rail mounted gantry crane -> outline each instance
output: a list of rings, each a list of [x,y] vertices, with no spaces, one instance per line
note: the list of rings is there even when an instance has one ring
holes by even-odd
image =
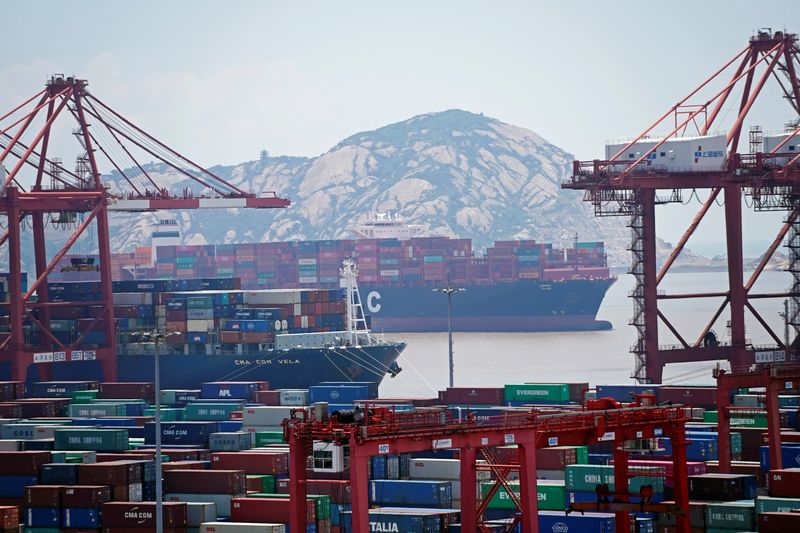
[[[7,245],[8,268],[0,334],[0,378],[13,380],[50,379],[61,370],[84,379],[116,380],[116,350],[112,290],[108,213],[112,211],[152,211],[160,209],[235,208],[285,208],[290,202],[271,193],[259,196],[230,183],[165,145],[90,93],[86,80],[54,74],[44,89],[0,117],[0,214],[6,218],[5,231],[0,237],[0,246]],[[72,294],[65,298],[51,298],[48,289],[48,276],[79,240],[88,236],[95,230],[99,264],[94,265],[100,285],[100,297],[87,300],[86,295]],[[68,311],[71,317],[92,319],[76,340],[65,345],[53,332],[50,319]],[[32,283],[23,289],[22,229],[31,226],[36,270]],[[67,146],[66,139],[59,137],[70,124],[78,144],[74,146],[79,154],[74,172],[50,153]],[[49,225],[67,228],[65,243],[56,253],[48,254],[46,232]],[[117,173],[114,181],[105,182],[97,162],[100,154]],[[179,194],[170,193],[167,181],[174,182],[179,178],[187,184]],[[104,332],[104,341],[96,344],[87,343],[90,331]],[[137,159],[144,156],[161,165],[144,165]]]
[[[366,405],[361,411],[361,420],[340,422],[335,414],[329,418],[318,409],[311,410],[297,409],[284,423],[284,436],[290,447],[290,526],[292,530],[304,531],[306,527],[307,493],[307,461],[317,444],[348,450],[352,508],[352,529],[357,532],[370,531],[369,515],[368,462],[372,456],[454,448],[460,451],[460,482],[463,487],[475,486],[477,468],[489,468],[497,477],[492,489],[479,501],[461,494],[461,530],[467,533],[485,531],[482,516],[494,494],[502,486],[518,509],[523,533],[538,533],[538,521],[536,449],[552,446],[579,445],[597,442],[614,443],[614,478],[616,490],[609,501],[588,502],[571,506],[571,511],[601,511],[615,513],[617,533],[630,533],[630,514],[640,512],[675,512],[678,533],[689,533],[688,498],[688,471],[686,455],[685,423],[689,420],[687,409],[679,406],[662,407],[658,406],[544,414],[534,410],[507,415],[478,423],[471,416],[459,421],[450,419],[445,409],[413,412],[395,412],[386,407]],[[642,496],[627,494],[628,480],[637,474],[628,468],[629,444],[669,437],[673,450],[674,504],[632,503],[632,498]],[[519,464],[498,464],[491,447],[515,444],[519,449]],[[511,469],[519,471],[519,497],[508,483],[506,476]],[[475,465],[479,455],[487,460],[485,465]]]
[[[634,315],[630,322],[637,329],[637,343],[630,348],[636,360],[633,376],[641,382],[661,383],[663,368],[668,363],[725,360],[739,369],[755,362],[768,362],[797,359],[796,341],[800,328],[800,154],[796,149],[800,124],[800,52],[797,35],[765,29],[750,39],[747,46],[634,139],[611,146],[604,160],[574,161],[572,177],[561,187],[585,191],[583,198],[593,204],[596,216],[628,216],[632,235],[630,272],[636,278],[633,291]],[[728,291],[688,294],[662,294],[657,288],[710,208],[721,197],[724,201],[727,251]],[[655,206],[682,201],[684,190],[708,189],[710,194],[660,270],[657,265]],[[749,197],[756,211],[786,211],[787,219],[751,276],[744,282],[742,239],[742,195]],[[791,111],[791,121],[774,143],[767,143],[760,128],[750,129],[750,153],[740,153],[744,122],[769,80],[774,80]],[[684,337],[659,308],[660,300],[723,297],[722,304],[695,338]],[[757,294],[750,290],[786,236],[793,282],[788,292]],[[796,338],[787,345],[756,310],[751,301],[761,298],[789,298],[790,310],[786,319]],[[745,337],[745,309],[761,324],[775,344],[754,347]],[[727,306],[730,313],[730,342],[721,342],[711,330]],[[728,130],[712,148],[712,128],[721,128],[727,105],[739,107]],[[663,323],[680,344],[659,346],[659,322]],[[736,90],[742,91],[738,103],[734,96]],[[655,130],[666,127],[665,136]],[[681,148],[687,152],[681,161]]]

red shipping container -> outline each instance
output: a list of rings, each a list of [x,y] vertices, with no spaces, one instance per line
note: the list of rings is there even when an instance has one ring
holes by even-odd
[[[188,469],[195,470],[206,470],[209,466],[209,462],[205,461],[170,461],[162,464],[162,471],[173,470],[184,470]]]
[[[156,502],[143,502],[139,503],[123,502],[107,502],[102,505],[102,523],[104,530],[120,533],[123,528],[156,528]],[[186,528],[187,503],[178,502],[163,502],[162,513],[164,528]]]
[[[770,496],[775,497],[800,498],[800,469],[784,469],[780,470],[770,470],[767,477],[767,484]]]
[[[143,470],[142,463],[137,461],[109,461],[111,462],[79,464],[78,473],[79,483],[83,485],[111,485],[116,486],[142,482]]]
[[[38,476],[41,465],[53,462],[51,452],[47,451],[25,451],[15,452],[0,452],[0,471],[4,475]]]
[[[290,520],[290,500],[287,498],[232,498],[231,509],[231,522],[267,522],[288,523]],[[312,499],[307,502],[307,520],[310,524],[316,522],[315,503]]]
[[[107,382],[99,384],[98,398],[103,399],[139,399],[148,400],[154,398],[154,387],[153,383],[147,382]]]
[[[758,529],[759,533],[788,533],[792,531],[800,531],[800,513],[792,512],[786,513],[760,513],[758,516]]]
[[[27,507],[61,507],[61,492],[64,486],[58,485],[34,485],[25,487],[25,498]]]
[[[168,493],[192,493],[215,494],[244,494],[247,490],[246,476],[243,470],[200,470],[185,469],[181,470],[164,471],[164,491]]]
[[[66,508],[93,508],[98,507],[112,499],[112,491],[109,486],[79,485],[61,487],[61,498],[62,506]]]
[[[282,452],[217,452],[211,454],[211,468],[215,470],[242,470],[247,474],[251,475],[264,474],[287,474],[289,462],[288,458],[290,454]]]
[[[280,391],[256,391],[254,400],[256,403],[268,406],[280,406]]]
[[[21,523],[19,509],[17,506],[0,506],[0,529],[14,531],[16,531],[20,524]]]
[[[781,441],[783,444],[792,443],[800,443],[800,432],[796,431],[781,431]],[[769,433],[763,432],[762,428],[761,439],[761,444],[765,445],[769,444]],[[737,432],[741,428],[736,428]]]
[[[329,496],[332,503],[343,504],[351,503],[352,499],[352,494],[349,480],[308,479],[306,483],[308,494]],[[290,483],[289,479],[276,479],[276,492],[280,494],[289,494],[290,487]]]
[[[59,416],[63,411],[60,407],[61,403],[54,400],[44,399],[27,399],[18,401],[22,408],[22,417],[25,418],[50,417]],[[69,401],[67,398],[67,405]]]
[[[716,408],[716,387],[690,386],[664,386],[656,390],[658,403],[671,402],[675,404],[680,404],[692,407],[700,407],[712,409]]]
[[[210,451],[207,449],[162,449],[162,454],[169,456],[171,461],[210,461]]]
[[[504,388],[478,388],[459,387],[455,388],[449,388],[444,391],[439,391],[439,398],[443,403],[452,404],[469,404],[502,405],[504,402]]]
[[[6,382],[0,382],[0,400],[4,401],[8,400],[12,400],[18,398],[22,398],[24,394],[24,383],[20,382],[15,382],[10,381]]]
[[[11,418],[15,419],[22,418],[22,413],[23,409],[20,403],[4,402],[0,404],[0,418]]]
[[[542,470],[562,470],[568,465],[577,464],[577,456],[575,448],[542,448],[536,450],[536,468]]]

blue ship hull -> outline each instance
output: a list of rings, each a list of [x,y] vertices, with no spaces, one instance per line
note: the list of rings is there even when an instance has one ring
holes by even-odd
[[[201,383],[216,381],[269,381],[271,389],[286,388],[305,388],[324,381],[365,381],[380,382],[405,347],[405,343],[388,343],[377,346],[324,348],[298,348],[287,350],[271,350],[245,355],[193,355],[173,354],[161,355],[161,386],[165,389],[197,388]],[[122,354],[117,358],[118,379],[122,381],[154,381],[154,355]]]
[[[535,280],[524,280],[488,285],[464,285],[464,291],[453,295],[453,331],[508,332],[604,330],[612,327],[608,321],[596,320],[597,311],[607,291],[617,278],[581,279],[546,282]],[[362,284],[361,294],[371,320],[372,330],[380,332],[428,332],[447,331],[448,299],[442,294],[433,292],[434,286],[399,286]]]

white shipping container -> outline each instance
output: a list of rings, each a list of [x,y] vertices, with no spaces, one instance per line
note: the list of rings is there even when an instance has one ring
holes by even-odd
[[[216,504],[209,502],[187,502],[186,506],[187,510],[187,527],[195,528],[199,528],[202,523],[215,521],[217,518]]]
[[[641,163],[644,168],[663,169],[673,171],[720,170],[725,163],[727,142],[726,135],[719,135],[670,138],[646,157],[648,158]],[[661,139],[655,138],[638,141],[617,157],[617,161],[633,163],[649,152],[654,147],[661,142]],[[607,161],[629,143],[624,141],[610,141],[605,148],[605,154]],[[617,171],[621,171],[625,167],[620,165],[613,167]]]
[[[153,301],[153,293],[113,293],[113,305],[152,305]]]
[[[128,485],[128,494],[127,501],[132,502],[143,502],[143,483],[134,483]]]
[[[186,331],[199,332],[205,332],[214,329],[214,319],[209,320],[205,319],[206,320],[186,320],[187,327]]]
[[[298,265],[316,265],[317,263],[317,259],[315,258],[302,258],[298,260]]]
[[[21,440],[5,439],[0,439],[0,451],[20,451],[21,447]]]
[[[188,320],[213,320],[214,316],[214,309],[188,309],[186,315]]]
[[[285,290],[265,290],[247,291],[243,293],[243,297],[244,303],[248,305],[277,304],[292,304],[301,303],[301,295],[302,291],[295,289],[287,289]]]
[[[736,407],[759,408],[759,407],[764,408],[766,404],[762,397],[757,394],[736,394],[733,398],[733,406]]]
[[[282,432],[284,427],[280,426],[269,426],[247,425],[243,425],[242,431],[247,432],[253,434],[259,432]],[[253,444],[255,440],[255,436],[253,435]]]
[[[309,326],[309,320],[307,315],[302,315],[301,318],[301,328],[308,328]]]
[[[380,270],[380,276],[396,276],[400,275],[400,274],[399,270]]]
[[[309,399],[309,391],[306,389],[287,389],[283,390],[280,390],[280,406],[304,406],[308,405]]]
[[[201,533],[285,533],[287,528],[282,524],[231,522],[208,522],[202,524],[200,528]]]
[[[301,308],[301,304],[300,303],[296,303],[295,305],[294,303],[294,310],[293,315],[297,316],[302,314]]]
[[[456,481],[460,479],[460,460],[456,459],[443,459],[421,458],[419,459],[411,459],[409,466],[409,477],[413,480],[433,480]],[[478,470],[476,473],[476,480],[489,480],[491,473],[487,470]]]
[[[301,276],[298,281],[299,283],[304,284],[315,284],[318,282],[318,278],[315,276]]]
[[[546,480],[565,480],[565,471],[561,470],[541,470],[537,469],[536,475],[537,479]]]
[[[794,136],[779,149],[777,153],[786,154],[791,154],[787,157],[776,158],[770,162],[774,164],[784,165],[793,159],[796,155],[800,154],[800,134]],[[768,134],[763,135],[763,153],[770,153],[789,137],[791,132],[786,133]]]
[[[244,426],[281,426],[284,419],[289,418],[292,407],[278,406],[256,406],[252,407],[247,407],[243,410],[242,419]]]
[[[164,495],[164,501],[212,503],[216,506],[217,517],[229,518],[231,513],[231,499],[239,497],[244,497],[245,494],[232,495],[226,494],[204,494],[182,493],[169,493]]]

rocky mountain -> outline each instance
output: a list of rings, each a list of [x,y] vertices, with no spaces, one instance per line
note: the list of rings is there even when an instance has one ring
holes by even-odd
[[[351,136],[318,157],[265,157],[233,166],[215,167],[213,171],[242,189],[258,192],[272,191],[293,201],[287,210],[201,210],[176,213],[186,244],[252,242],[279,240],[349,238],[348,228],[378,211],[399,214],[406,222],[424,225],[432,235],[472,238],[475,249],[485,249],[493,240],[529,238],[565,244],[572,241],[576,233],[581,240],[606,240],[613,263],[628,264],[629,234],[622,219],[596,219],[580,192],[560,190],[560,183],[568,177],[573,156],[532,131],[481,115],[455,109],[416,116],[407,120]],[[128,251],[147,241],[154,214],[112,216],[112,246],[115,251]],[[176,191],[195,184],[169,168],[154,166],[147,170]],[[120,185],[121,175],[110,175],[112,191]]]

